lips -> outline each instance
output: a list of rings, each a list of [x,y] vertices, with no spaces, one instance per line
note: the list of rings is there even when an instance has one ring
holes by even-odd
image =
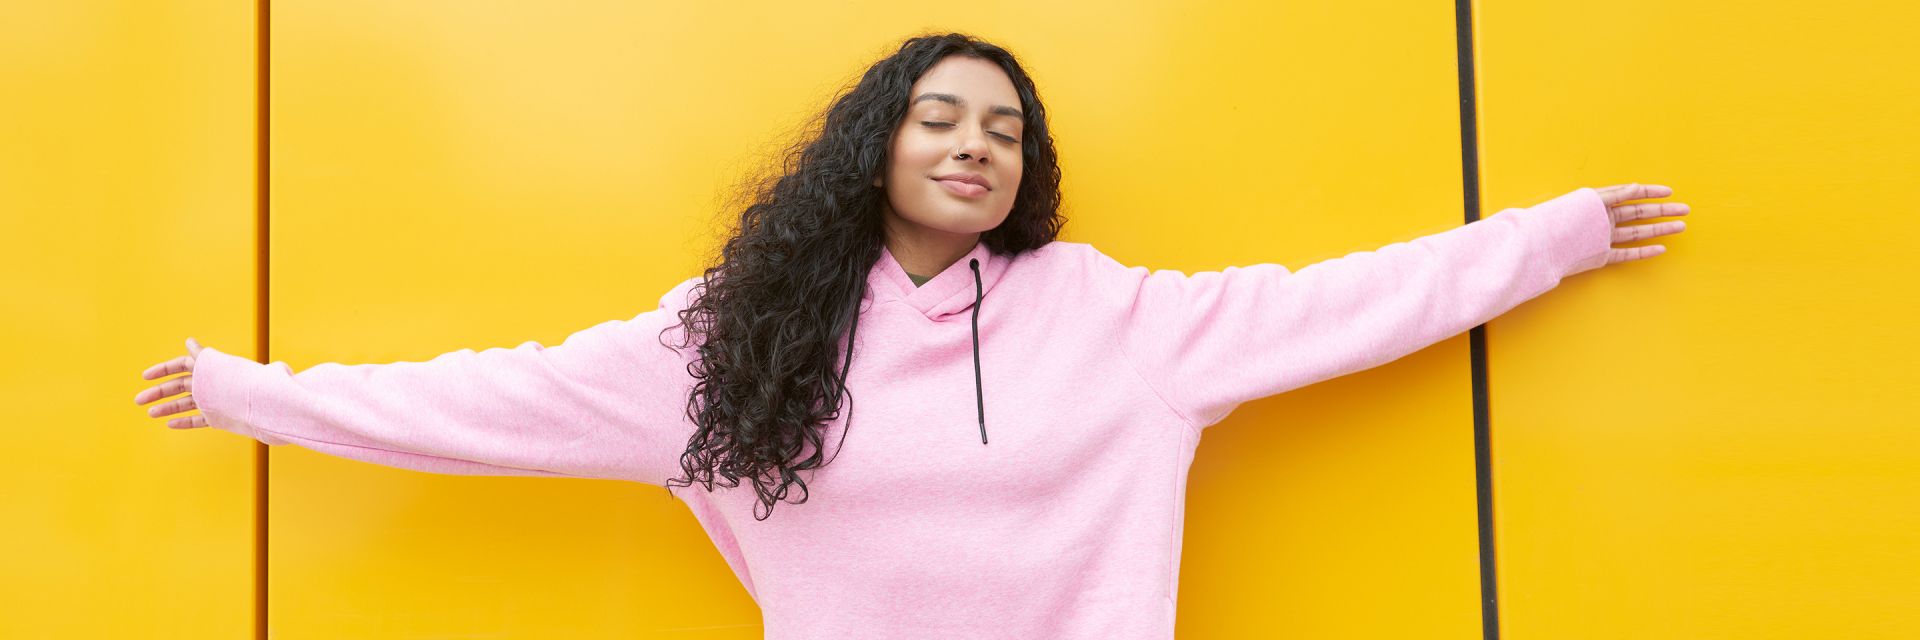
[[[962,172],[959,173],[935,176],[935,180],[954,181],[972,184],[991,190],[991,186],[984,177],[976,174]]]
[[[962,197],[973,198],[982,197],[990,190],[983,185],[952,179],[939,178],[934,180],[949,192]]]

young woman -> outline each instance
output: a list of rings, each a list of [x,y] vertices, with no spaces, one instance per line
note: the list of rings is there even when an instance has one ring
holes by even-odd
[[[1242,403],[1389,362],[1478,325],[1586,270],[1659,254],[1660,246],[1616,250],[1609,245],[1678,232],[1680,222],[1620,227],[1630,220],[1685,214],[1684,204],[1620,204],[1672,194],[1667,188],[1639,184],[1576,191],[1430,236],[1291,270],[1272,263],[1189,274],[1124,266],[1087,244],[1059,242],[1060,172],[1042,103],[1031,80],[1008,51],[966,35],[910,38],[829,107],[820,136],[794,148],[787,169],[745,211],[715,265],[669,290],[656,309],[575,332],[560,345],[454,351],[425,362],[315,366],[295,375],[283,361],[264,365],[188,341],[188,355],[156,364],[144,378],[189,373],[140,392],[136,404],[188,393],[151,411],[181,428],[213,426],[258,439],[379,464],[439,473],[616,478],[664,486],[685,502],[762,609],[767,637],[1170,637],[1173,631],[1187,471],[1202,432]]]

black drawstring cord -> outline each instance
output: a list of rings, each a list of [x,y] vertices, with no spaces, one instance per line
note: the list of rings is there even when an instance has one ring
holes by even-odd
[[[980,430],[983,445],[987,444],[987,436],[984,424],[984,398],[983,394],[979,348],[978,318],[980,303],[984,296],[980,276],[978,259],[970,259],[970,266],[974,274],[976,283],[976,301],[973,307],[972,319],[973,339],[973,350],[976,378],[976,390],[978,405]]]
[[[979,422],[983,445],[988,443],[984,420],[984,398],[979,350],[978,316],[980,304],[984,297],[983,286],[980,279],[978,259],[970,259],[970,267],[974,273],[976,284],[976,301],[973,306],[972,319],[973,347]],[[850,369],[855,336],[857,331],[860,299],[856,298],[851,327],[849,331],[844,364],[838,382],[840,392],[846,396],[850,405],[852,400],[850,391],[846,386],[847,375]],[[852,415],[850,407],[847,411],[847,424],[842,433],[842,448],[846,434],[850,427]],[[834,454],[827,462],[837,457],[840,447],[836,447]]]

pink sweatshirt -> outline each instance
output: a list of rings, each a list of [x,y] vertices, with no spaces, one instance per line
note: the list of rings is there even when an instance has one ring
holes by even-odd
[[[1270,263],[1193,274],[1124,266],[1085,243],[1056,242],[1009,259],[980,246],[917,289],[889,252],[873,266],[855,337],[847,402],[824,436],[832,461],[809,478],[806,504],[781,503],[767,520],[755,519],[752,486],[674,488],[761,609],[767,638],[1170,638],[1174,632],[1187,474],[1202,432],[1243,403],[1392,361],[1474,327],[1556,286],[1561,278],[1605,264],[1611,225],[1597,192],[1582,188],[1533,207],[1513,209],[1443,232],[1293,270]],[[453,351],[424,362],[348,365],[325,362],[295,374],[283,361],[265,365],[206,347],[195,362],[194,397],[211,425],[276,445],[288,444],[377,464],[447,474],[613,478],[658,485],[675,476],[693,426],[685,415],[693,349],[677,352],[660,344],[660,331],[674,327],[697,276],[669,290],[655,310],[585,328],[552,348],[530,341],[516,347]]]

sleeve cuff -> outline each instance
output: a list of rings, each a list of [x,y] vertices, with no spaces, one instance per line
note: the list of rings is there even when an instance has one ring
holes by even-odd
[[[1546,257],[1563,278],[1605,265],[1611,246],[1612,225],[1605,203],[1594,189],[1583,187],[1533,207],[1546,228]]]
[[[196,406],[210,426],[235,433],[259,439],[250,423],[253,386],[253,370],[263,366],[251,360],[225,353],[211,347],[203,347],[196,357],[192,375],[192,392]]]

